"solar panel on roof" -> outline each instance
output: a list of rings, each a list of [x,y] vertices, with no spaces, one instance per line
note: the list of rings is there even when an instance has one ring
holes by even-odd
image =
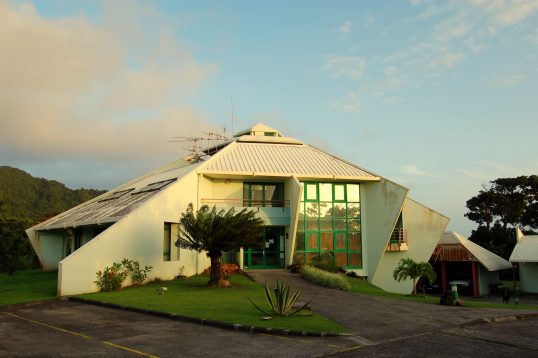
[[[137,194],[145,192],[159,190],[163,188],[173,182],[177,180],[177,178],[172,178],[174,179],[170,179],[158,182],[151,183],[140,189],[139,189],[132,193],[133,194]]]
[[[98,201],[101,202],[116,199],[121,197],[134,190],[134,188],[124,190],[115,192],[111,194],[111,195],[100,200]]]

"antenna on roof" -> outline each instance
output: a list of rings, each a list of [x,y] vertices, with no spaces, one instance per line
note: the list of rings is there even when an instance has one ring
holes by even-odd
[[[233,96],[230,97],[231,103],[231,125],[232,137],[233,137],[235,133],[234,130],[234,109]]]
[[[183,159],[192,163],[196,163],[203,159],[203,156],[212,155],[219,151],[229,140],[225,135],[212,132],[206,132],[204,137],[191,137],[175,136],[168,142],[186,143],[190,143],[190,146],[181,148],[191,153],[182,158]]]

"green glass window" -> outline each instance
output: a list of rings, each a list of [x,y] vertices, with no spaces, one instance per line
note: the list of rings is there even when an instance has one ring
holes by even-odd
[[[305,199],[308,201],[316,201],[318,200],[317,189],[317,184],[311,183],[306,183],[305,188]]]
[[[360,197],[360,184],[338,183],[325,183],[303,182],[303,196],[299,209],[299,217],[294,258],[308,261],[327,250],[333,253],[338,265],[349,268],[362,268],[362,255]]]
[[[266,207],[284,207],[284,188],[283,183],[250,183],[246,182],[243,186],[243,206]]]

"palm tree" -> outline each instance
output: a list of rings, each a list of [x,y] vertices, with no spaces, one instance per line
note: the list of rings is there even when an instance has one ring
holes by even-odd
[[[408,278],[411,278],[413,281],[413,287],[412,294],[416,296],[416,285],[417,279],[423,277],[427,279],[430,284],[436,277],[436,273],[431,265],[427,262],[423,262],[417,263],[413,259],[409,258],[402,258],[399,262],[398,266],[394,269],[393,274],[393,278],[399,282]]]
[[[221,267],[221,262],[223,251],[237,250],[241,247],[258,247],[263,245],[263,220],[255,216],[255,212],[244,209],[236,214],[233,207],[227,212],[223,209],[218,212],[215,206],[211,209],[205,205],[195,212],[191,203],[184,214],[182,212],[179,222],[178,238],[175,245],[182,248],[194,250],[198,252],[205,251],[211,262],[211,271],[209,285],[222,287],[229,286],[229,282],[225,280]]]

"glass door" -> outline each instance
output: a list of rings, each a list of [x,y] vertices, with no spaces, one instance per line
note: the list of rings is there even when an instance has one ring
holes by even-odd
[[[285,232],[284,227],[265,227],[265,242],[262,248],[253,249],[249,248],[244,251],[244,263],[246,267],[254,269],[267,268],[280,268],[284,267],[284,238]]]

